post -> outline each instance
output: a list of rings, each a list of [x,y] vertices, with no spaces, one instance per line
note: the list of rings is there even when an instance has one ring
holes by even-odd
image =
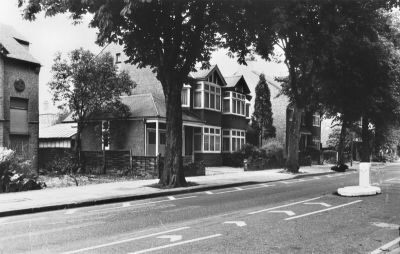
[[[156,156],[158,155],[159,151],[159,122],[157,119],[156,124],[156,145],[155,152]]]
[[[133,166],[132,153],[132,149],[130,149],[129,152],[129,158],[130,168],[133,173]]]

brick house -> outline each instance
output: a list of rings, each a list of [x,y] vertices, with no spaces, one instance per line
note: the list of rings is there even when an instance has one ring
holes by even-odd
[[[182,92],[183,144],[182,150],[185,161],[197,161],[201,160],[208,166],[215,166],[222,165],[223,154],[238,151],[246,143],[245,134],[249,119],[248,115],[250,92],[243,76],[223,77],[217,65],[208,69],[190,73],[190,82],[184,85]],[[133,155],[140,156],[155,156],[159,154],[164,155],[165,150],[166,114],[166,107],[161,85],[149,68],[138,69],[131,65],[121,63],[120,68],[128,71],[137,84],[131,96],[121,96],[122,101],[131,110],[128,119],[117,119],[103,115],[93,117],[82,133],[82,151],[117,150],[130,150]],[[104,144],[104,125],[108,130],[109,142]],[[119,63],[121,55],[116,58]]]
[[[38,100],[38,86],[39,80],[40,64],[29,52],[29,41],[14,30],[11,26],[0,24],[0,146],[7,147],[15,150],[20,155],[32,160],[34,168],[37,168],[38,141],[39,123]]]

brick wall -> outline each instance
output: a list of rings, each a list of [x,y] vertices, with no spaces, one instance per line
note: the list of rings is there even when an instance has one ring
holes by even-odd
[[[3,132],[1,141],[4,146],[12,147],[21,144],[26,144],[26,149],[21,149],[17,148],[17,150],[22,151],[21,155],[28,159],[32,160],[32,164],[35,169],[38,165],[38,144],[39,120],[38,97],[39,72],[40,68],[39,66],[10,59],[4,59],[2,67],[0,67],[0,74],[2,70],[4,70],[4,81],[0,81],[1,88],[4,101],[0,101],[2,108],[2,113],[4,117],[1,128]],[[10,135],[10,97],[15,97],[28,99],[28,135]],[[21,92],[16,91],[14,87],[14,83],[16,79],[22,79],[25,84],[25,90]]]

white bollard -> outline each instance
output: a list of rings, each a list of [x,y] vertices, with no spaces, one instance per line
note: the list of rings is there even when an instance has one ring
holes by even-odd
[[[361,162],[359,165],[359,186],[366,187],[370,186],[370,173],[371,163],[365,162]]]

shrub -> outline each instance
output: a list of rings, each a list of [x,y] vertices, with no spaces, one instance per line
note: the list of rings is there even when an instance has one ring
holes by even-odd
[[[44,188],[46,184],[38,182],[38,177],[37,173],[33,170],[31,165],[31,161],[22,159],[16,156],[14,151],[0,146],[0,192],[11,192],[31,190]]]
[[[75,159],[75,155],[67,152],[64,153],[60,155],[58,155],[52,160],[45,165],[45,169],[49,172],[58,175],[70,174],[77,173],[79,170],[79,165],[76,158]]]
[[[269,159],[271,163],[272,162],[276,164],[283,165],[284,161],[284,148],[281,142],[276,139],[268,139],[266,143],[262,148],[262,153],[263,157]]]
[[[244,156],[244,152],[240,151],[232,153],[223,153],[222,155],[223,165],[233,167],[242,167],[243,165]]]

